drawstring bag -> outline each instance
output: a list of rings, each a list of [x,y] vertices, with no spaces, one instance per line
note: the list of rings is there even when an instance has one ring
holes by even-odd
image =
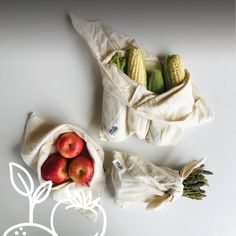
[[[207,185],[207,181],[203,175],[204,173],[208,174],[212,174],[211,172],[199,169],[204,164],[204,159],[197,161],[192,161],[184,166],[181,171],[175,170],[165,167],[159,167],[146,160],[140,158],[133,155],[125,154],[127,153],[113,152],[113,166],[111,175],[115,191],[115,201],[120,207],[124,207],[133,202],[146,204],[146,209],[158,209],[163,207],[174,200],[175,200],[184,195],[193,199],[200,199],[205,191],[199,188],[200,186]],[[192,179],[188,180],[188,186],[184,187],[184,182],[195,170],[197,170],[193,176]],[[194,186],[192,183],[199,186]],[[196,176],[198,172],[198,176]]]
[[[59,135],[68,132],[74,132],[81,137],[85,141],[87,149],[91,158],[93,159],[94,171],[93,177],[87,185],[80,185],[74,182],[66,182],[52,187],[52,191],[51,195],[54,200],[59,201],[66,199],[71,199],[72,196],[82,189],[86,195],[90,190],[92,194],[92,200],[99,198],[101,198],[105,185],[105,176],[103,167],[104,155],[102,148],[97,145],[82,129],[77,126],[68,124],[64,124],[60,125],[50,123],[45,120],[40,118],[35,114],[31,113],[27,121],[26,125],[24,141],[22,146],[21,155],[25,163],[30,167],[37,171],[38,180],[41,183],[45,182],[41,175],[41,168],[44,162],[45,162],[49,155],[56,152],[55,142]],[[90,212],[83,212],[92,218],[96,216]]]
[[[145,56],[147,70],[159,63],[158,59],[150,53],[145,50],[136,40],[124,34],[117,32],[100,22],[88,22],[71,14],[72,23],[75,29],[86,41],[98,63],[102,74],[103,92],[102,117],[100,132],[100,138],[104,141],[122,141],[134,134],[140,139],[149,142],[154,142],[160,145],[175,145],[181,137],[186,127],[190,127],[197,126],[212,119],[213,115],[206,101],[201,95],[197,87],[193,82],[187,69],[184,81],[179,85],[160,95],[158,95],[146,89],[144,85],[138,83],[132,80],[124,73],[109,63],[116,52],[124,53],[126,49],[132,46],[142,48]]]

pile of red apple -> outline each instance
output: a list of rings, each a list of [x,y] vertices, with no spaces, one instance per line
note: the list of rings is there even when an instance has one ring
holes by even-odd
[[[60,135],[56,140],[55,145],[57,152],[50,155],[44,163],[41,168],[41,174],[43,179],[47,181],[52,181],[54,186],[63,183],[70,181],[73,181],[79,184],[83,185],[88,184],[93,176],[94,172],[94,168],[93,161],[91,158],[87,149],[85,141],[74,132],[68,132]]]

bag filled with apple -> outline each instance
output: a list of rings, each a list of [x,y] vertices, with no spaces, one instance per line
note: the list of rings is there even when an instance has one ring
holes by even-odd
[[[104,156],[104,152],[83,130],[76,126],[68,124],[59,125],[50,123],[38,117],[33,112],[27,121],[23,146],[22,145],[21,155],[25,163],[37,171],[38,178],[40,183],[47,181],[52,181],[53,185],[52,192],[52,198],[57,201],[60,201],[69,198],[77,191],[81,189],[85,191],[91,191],[93,200],[101,197],[105,184],[105,178],[103,166]],[[90,218],[94,216],[88,212],[85,212]]]

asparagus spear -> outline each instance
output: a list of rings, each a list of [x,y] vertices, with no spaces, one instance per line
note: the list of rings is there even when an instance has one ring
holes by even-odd
[[[201,188],[205,186],[209,186],[208,181],[205,176],[206,175],[212,175],[213,173],[207,170],[204,170],[204,165],[201,165],[201,166],[195,169],[183,182],[184,187],[183,194],[182,196],[197,200],[202,200],[205,196],[206,198],[206,191],[202,189]]]

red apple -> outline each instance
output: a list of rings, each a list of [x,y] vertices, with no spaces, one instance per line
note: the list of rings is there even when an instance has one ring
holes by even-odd
[[[73,158],[79,155],[83,149],[84,147],[84,140],[77,135],[77,134],[73,132],[69,132],[61,135],[59,137],[56,142],[56,147],[59,153],[63,156],[67,158]]]
[[[67,159],[63,157],[59,154],[57,153],[53,153],[55,154],[51,154],[48,158],[43,164],[41,168],[41,175],[43,179],[47,181],[51,180],[53,183],[54,184],[59,184],[65,182],[68,178],[69,180]]]
[[[69,175],[71,179],[75,182],[80,184],[83,185],[87,184],[91,179],[93,177],[94,171],[94,167],[93,162],[90,157],[84,155],[82,156],[76,157],[76,158],[72,160],[69,166]]]

